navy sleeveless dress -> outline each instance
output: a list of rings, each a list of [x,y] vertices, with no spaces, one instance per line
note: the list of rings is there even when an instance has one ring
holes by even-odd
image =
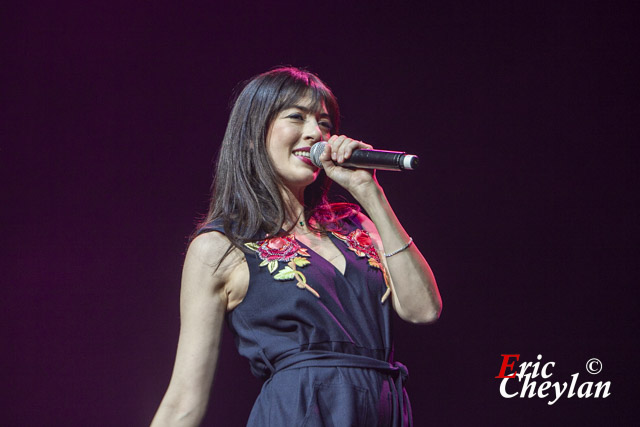
[[[412,426],[410,403],[403,386],[407,376],[407,368],[393,360],[391,328],[391,300],[380,261],[368,235],[355,216],[344,221],[341,230],[328,235],[347,260],[344,275],[329,262],[295,239],[293,235],[267,239],[247,244],[246,259],[250,273],[250,283],[244,300],[227,315],[227,322],[234,335],[239,353],[249,359],[252,373],[265,381],[250,415],[248,426]],[[223,232],[222,225],[214,221],[201,229],[200,233],[212,231]]]

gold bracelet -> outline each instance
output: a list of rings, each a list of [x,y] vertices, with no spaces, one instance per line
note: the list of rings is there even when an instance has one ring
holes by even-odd
[[[388,258],[401,252],[405,250],[412,244],[413,240],[414,239],[410,237],[409,241],[402,247],[399,249],[393,252],[386,254],[388,253],[384,253],[384,255],[387,259]]]

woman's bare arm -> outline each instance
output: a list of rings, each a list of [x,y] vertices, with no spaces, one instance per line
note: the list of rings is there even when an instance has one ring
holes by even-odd
[[[187,252],[182,277],[180,302],[181,324],[176,358],[169,386],[152,423],[152,427],[171,426],[198,426],[205,414],[218,357],[225,314],[229,304],[229,289],[233,288],[235,282],[244,278],[244,274],[237,274],[242,262],[235,252],[229,255],[216,270],[218,264],[229,245],[229,241],[221,233],[211,232],[202,235],[193,240]]]
[[[355,149],[371,148],[371,146],[344,136],[334,136],[330,138],[320,159],[327,176],[349,191],[371,217],[361,216],[363,226],[372,236],[391,279],[393,306],[399,316],[405,320],[416,323],[428,323],[437,320],[442,308],[442,301],[432,272],[428,264],[414,243],[390,257],[384,257],[384,252],[390,253],[402,248],[408,243],[410,238],[398,220],[374,174],[370,170],[342,168],[338,165],[347,160]]]
[[[415,323],[429,323],[438,319],[442,309],[442,302],[435,279],[430,267],[414,242],[403,250],[390,257],[385,257],[384,252],[388,253],[404,247],[410,238],[396,217],[383,194],[371,198],[379,197],[383,200],[369,200],[367,212],[372,216],[372,220],[361,214],[362,227],[369,232],[377,248],[384,266],[388,273],[391,282],[393,307],[402,319]]]

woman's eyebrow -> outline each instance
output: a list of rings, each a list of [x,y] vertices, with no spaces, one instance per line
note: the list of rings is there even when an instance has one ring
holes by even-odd
[[[294,108],[302,111],[307,114],[308,114],[314,111],[310,108],[305,106],[297,105],[292,105],[292,106],[288,108]],[[330,118],[330,115],[327,113],[321,113],[320,112],[319,117],[324,118]]]

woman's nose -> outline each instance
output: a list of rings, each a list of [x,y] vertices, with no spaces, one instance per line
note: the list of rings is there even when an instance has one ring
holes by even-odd
[[[319,123],[314,119],[309,119],[305,125],[305,130],[304,139],[309,141],[316,142],[320,141],[322,137],[322,132]]]

